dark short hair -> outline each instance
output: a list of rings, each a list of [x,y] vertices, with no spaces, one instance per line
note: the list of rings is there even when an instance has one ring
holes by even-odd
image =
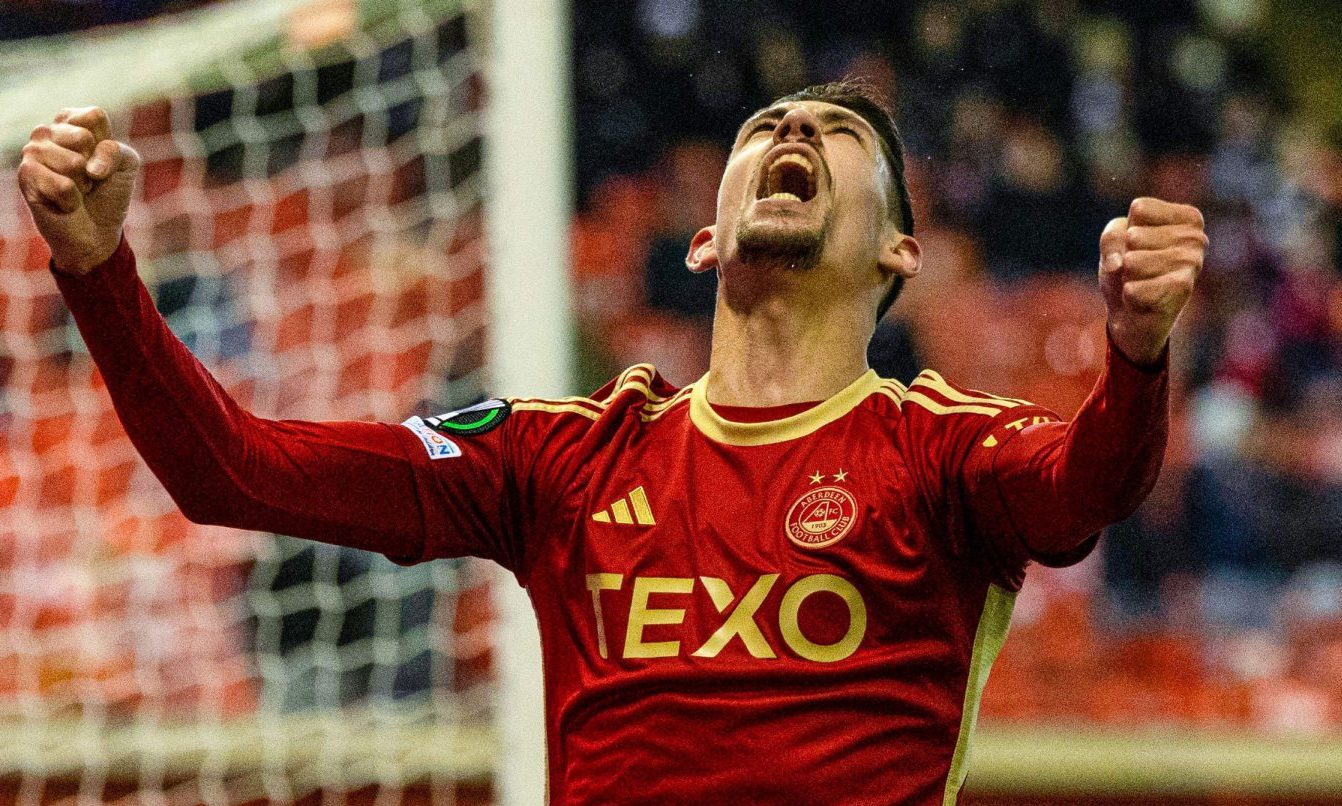
[[[905,150],[892,113],[873,86],[860,79],[848,77],[836,81],[810,86],[775,100],[772,105],[787,102],[816,101],[843,107],[859,115],[871,126],[878,136],[891,170],[891,214],[896,216],[896,223],[900,230],[910,236],[914,234],[914,220],[910,197],[905,179]],[[877,312],[877,322],[881,319],[893,304],[904,285],[904,278],[897,276],[890,289],[881,299]]]

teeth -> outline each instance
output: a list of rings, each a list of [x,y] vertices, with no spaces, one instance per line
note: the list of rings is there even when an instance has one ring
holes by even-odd
[[[810,160],[802,154],[790,153],[780,157],[775,161],[774,165],[786,163],[792,163],[802,167],[810,174],[814,173],[814,167]]]
[[[796,195],[788,192],[780,191],[766,197],[775,200],[787,200],[800,202],[802,200]]]

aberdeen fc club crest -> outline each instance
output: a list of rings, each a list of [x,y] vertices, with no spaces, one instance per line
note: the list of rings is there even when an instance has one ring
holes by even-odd
[[[847,535],[854,525],[857,512],[856,500],[850,492],[838,486],[818,486],[809,490],[796,500],[787,513],[785,528],[788,538],[794,543],[804,548],[817,549],[832,545]],[[813,485],[822,483],[826,477],[818,471],[809,477]],[[838,481],[844,481],[848,474],[841,469],[838,474],[832,474],[828,477]]]

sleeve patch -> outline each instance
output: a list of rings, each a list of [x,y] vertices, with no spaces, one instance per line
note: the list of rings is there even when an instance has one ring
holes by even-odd
[[[507,401],[499,399],[490,399],[469,407],[424,419],[427,426],[440,433],[455,436],[469,436],[483,434],[498,428],[510,414],[512,410],[511,406]]]
[[[459,446],[455,442],[426,425],[424,420],[415,415],[400,423],[417,436],[426,449],[430,458],[434,460],[461,456],[462,452]]]

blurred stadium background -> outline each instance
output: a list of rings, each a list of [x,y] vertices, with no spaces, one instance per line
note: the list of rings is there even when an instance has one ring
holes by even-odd
[[[9,170],[30,128],[73,102],[104,104],[148,163],[130,226],[143,274],[174,327],[248,405],[269,416],[400,418],[514,389],[509,324],[558,308],[560,384],[587,392],[632,362],[652,361],[675,383],[689,383],[705,370],[714,281],[683,270],[688,235],[710,220],[730,137],[746,113],[804,84],[856,72],[882,87],[899,112],[926,265],[877,333],[872,366],[905,382],[927,365],[966,385],[1035,400],[1068,414],[1083,400],[1103,358],[1103,307],[1093,279],[1097,233],[1138,194],[1196,203],[1207,213],[1212,253],[1173,350],[1174,427],[1165,469],[1152,499],[1080,567],[1032,571],[987,690],[966,804],[1342,804],[1342,7],[1329,0],[1002,0],[812,3],[752,0],[513,2],[298,0],[198,2],[12,0],[0,6],[0,260],[0,416],[5,421],[0,492],[0,803],[536,802],[540,796],[507,778],[526,763],[510,688],[527,660],[506,659],[516,609],[490,571],[471,562],[402,569],[362,553],[193,526],[179,516],[127,445],[60,305]],[[522,26],[509,11],[548,19],[551,50],[521,47],[563,92],[509,73]],[[551,252],[526,252],[517,206],[566,211]],[[552,274],[559,290],[536,296]]]

